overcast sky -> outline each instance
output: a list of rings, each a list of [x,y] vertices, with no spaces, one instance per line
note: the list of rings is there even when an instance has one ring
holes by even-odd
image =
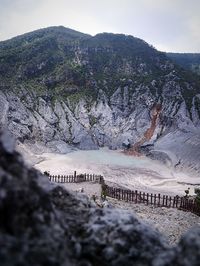
[[[200,0],[0,0],[0,40],[5,40],[14,36],[37,29],[50,26],[62,25],[79,31],[93,35],[97,33],[104,32],[123,33],[132,35],[143,39],[158,49],[163,51],[184,52],[200,52]]]

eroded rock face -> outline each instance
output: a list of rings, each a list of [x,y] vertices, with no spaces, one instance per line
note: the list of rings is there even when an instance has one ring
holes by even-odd
[[[200,173],[199,150],[199,138],[200,134],[199,119],[197,115],[191,120],[187,107],[183,99],[181,104],[174,101],[172,95],[166,93],[170,88],[170,82],[163,90],[163,99],[162,110],[150,138],[146,139],[144,134],[151,128],[152,120],[152,106],[156,100],[153,94],[149,92],[147,88],[142,92],[140,87],[135,93],[131,92],[130,88],[118,89],[110,98],[100,89],[99,96],[91,105],[88,110],[87,103],[83,98],[78,103],[73,111],[70,103],[56,100],[54,104],[40,97],[34,96],[24,88],[22,93],[26,95],[28,102],[24,102],[17,96],[12,93],[1,93],[1,102],[0,123],[1,127],[7,127],[14,136],[22,143],[41,143],[52,151],[65,152],[68,150],[65,144],[81,149],[97,149],[100,147],[106,146],[112,149],[122,148],[124,143],[128,140],[131,146],[136,145],[141,142],[145,145],[153,144],[152,149],[161,151],[166,154],[174,167],[180,161],[180,168],[187,169],[196,173]],[[193,113],[196,112],[194,103],[192,107]],[[177,91],[180,93],[180,87]]]
[[[156,144],[158,139],[162,141],[157,144],[156,149],[160,150],[167,145],[169,139],[175,139],[174,148],[183,147],[182,152],[174,155],[178,157],[175,161],[170,157],[173,166],[180,161],[182,166],[191,168],[200,170],[199,162],[194,159],[198,157],[196,145],[190,161],[188,163],[184,154],[193,148],[188,146],[184,148],[185,139],[189,136],[191,143],[197,143],[193,138],[194,134],[200,136],[200,105],[199,82],[195,77],[189,75],[174,64],[165,54],[155,50],[145,42],[136,38],[119,34],[98,34],[94,37],[62,27],[49,27],[0,43],[0,55],[1,59],[0,74],[0,127],[7,127],[14,136],[22,143],[26,141],[38,143],[42,143],[53,151],[57,150],[66,151],[57,145],[60,141],[81,149],[97,149],[104,146],[114,149],[121,148],[128,139],[132,147],[138,143],[145,145],[150,144]],[[161,105],[162,109],[154,121],[152,112],[153,106]],[[174,152],[170,149],[168,154]],[[182,136],[180,141],[178,136]]]
[[[34,169],[28,169],[24,164],[20,155],[8,146],[9,139],[5,132],[0,134],[0,257],[1,265],[89,265],[114,265],[183,265],[187,266],[198,265],[200,257],[200,244],[199,237],[200,231],[199,227],[194,229],[183,237],[178,246],[171,249],[167,246],[165,240],[160,234],[141,222],[133,215],[126,211],[109,208],[98,209],[90,202],[86,196],[72,193],[62,188],[64,187],[57,187],[49,183],[46,178]]]

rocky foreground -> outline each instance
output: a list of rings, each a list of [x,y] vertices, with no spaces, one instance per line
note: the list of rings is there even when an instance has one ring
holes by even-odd
[[[174,208],[157,207],[151,206],[146,206],[143,204],[133,204],[126,202],[118,201],[114,199],[109,198],[109,202],[115,207],[127,210],[131,213],[134,213],[137,217],[151,226],[157,230],[164,235],[167,239],[168,243],[172,245],[179,242],[181,237],[187,230],[196,225],[200,226],[200,218],[196,215],[189,212],[185,212]]]
[[[81,190],[92,199],[94,194],[96,197],[96,205],[102,206],[107,206],[125,210],[137,216],[139,219],[148,224],[159,232],[163,234],[169,244],[172,245],[178,243],[182,235],[188,231],[192,226],[200,225],[200,217],[192,213],[179,210],[175,208],[157,207],[149,205],[147,206],[144,204],[136,204],[131,202],[121,201],[113,198],[107,197],[106,201],[102,202],[100,198],[101,196],[101,188],[99,184],[94,182],[87,182],[83,183],[67,183],[62,185],[69,190],[79,193]]]
[[[53,185],[49,185],[48,181],[38,172],[33,169],[28,169],[25,165],[20,155],[14,150],[14,146],[6,134],[0,134],[0,257],[1,265],[96,265],[152,265],[156,266],[169,265],[199,265],[200,255],[200,227],[196,227],[186,234],[174,248],[169,247],[162,235],[148,226],[140,222],[134,214],[120,209],[108,208],[100,209],[95,207],[86,197],[75,194],[66,190],[62,187],[57,187]]]

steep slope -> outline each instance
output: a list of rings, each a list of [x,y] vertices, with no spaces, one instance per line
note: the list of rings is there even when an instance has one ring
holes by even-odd
[[[104,33],[93,37],[62,27],[52,27],[23,35],[4,42],[0,43],[0,122],[2,126],[6,126],[21,142],[39,142],[59,150],[60,145],[72,144],[80,149],[87,149],[108,146],[112,148],[120,148],[127,139],[133,145],[142,139],[145,133],[150,127],[152,122],[151,111],[155,104],[162,104],[162,110],[158,117],[151,137],[146,144],[161,143],[156,150],[162,150],[166,143],[173,139],[184,149],[183,143],[191,138],[191,142],[196,144],[192,148],[194,154],[188,159],[186,155],[183,159],[181,155],[191,153],[190,146],[187,146],[187,152],[180,149],[172,159],[174,164],[181,159],[193,168],[199,169],[199,162],[193,163],[199,149],[197,140],[199,135],[200,118],[200,98],[199,83],[195,76],[189,74],[172,63],[165,54],[157,51],[142,40],[127,35]],[[179,132],[182,137],[180,141]]]
[[[200,75],[200,53],[167,53],[167,56],[182,67],[188,70],[192,71],[197,74]]]

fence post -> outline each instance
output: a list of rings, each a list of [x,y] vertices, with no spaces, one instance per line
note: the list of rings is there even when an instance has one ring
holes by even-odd
[[[166,205],[168,208],[168,196],[166,196]]]
[[[109,192],[111,193],[109,193],[111,198],[115,198],[115,192],[113,187],[107,187],[109,188]]]
[[[123,199],[123,189],[120,189],[120,195],[122,201]]]
[[[142,198],[141,194],[141,190],[139,193],[139,200],[141,204],[141,196]]]
[[[176,196],[176,208],[178,208],[178,202],[179,198],[180,197]]]
[[[155,193],[154,195],[154,206],[156,206],[156,201],[157,197]]]
[[[161,196],[159,192],[158,197],[158,206],[160,206],[160,204]]]
[[[169,207],[171,207],[171,201],[172,199],[170,195],[169,202],[170,202]]]
[[[172,206],[174,209],[175,205],[175,195],[173,198],[173,204]]]
[[[129,190],[129,200],[131,203],[132,199],[131,201],[132,197],[132,192],[133,191]]]
[[[133,203],[134,199],[134,191],[131,191],[131,200]]]
[[[126,190],[126,200],[128,203],[128,190]]]
[[[109,191],[111,192],[111,196],[112,198],[116,198],[116,192],[115,188],[111,187],[109,187]]]
[[[181,197],[181,200],[179,208],[182,209],[183,209],[183,197]]]
[[[162,206],[164,206],[165,199],[165,195],[163,195]]]
[[[142,195],[143,203],[145,203],[145,193],[143,191],[143,197]]]
[[[76,171],[74,171],[74,176],[76,179],[77,174],[76,176]]]
[[[139,202],[138,201],[138,191],[136,189],[135,193],[136,193],[135,203]]]
[[[119,200],[121,200],[122,199],[121,190],[120,188],[119,190]]]
[[[149,203],[149,193],[147,193],[147,206]]]

